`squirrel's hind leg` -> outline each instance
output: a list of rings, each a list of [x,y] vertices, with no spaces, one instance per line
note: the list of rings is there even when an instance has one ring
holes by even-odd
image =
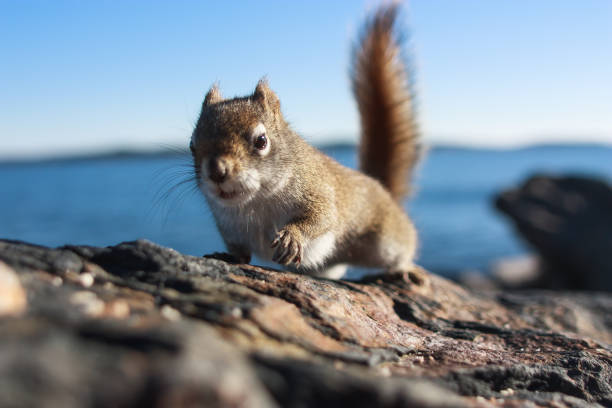
[[[386,237],[378,241],[377,250],[377,254],[385,270],[384,274],[386,279],[395,280],[402,280],[415,285],[420,286],[426,285],[429,281],[428,274],[425,270],[414,263],[417,249],[417,237],[416,230],[411,222],[407,222],[401,227],[391,231],[395,232],[396,236]]]

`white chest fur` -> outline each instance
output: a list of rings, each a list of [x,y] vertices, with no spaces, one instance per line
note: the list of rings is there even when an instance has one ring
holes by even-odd
[[[285,226],[294,216],[293,211],[281,203],[270,200],[266,203],[258,203],[254,200],[244,206],[238,207],[221,207],[212,203],[211,208],[216,220],[220,233],[228,243],[241,246],[263,259],[271,260],[273,251],[270,245],[277,232]]]
[[[221,207],[212,203],[211,208],[216,219],[219,230],[225,240],[230,244],[239,246],[265,260],[271,260],[274,250],[270,246],[277,233],[296,216],[295,210],[275,200],[267,200],[266,204],[254,200],[249,205],[238,207]],[[318,269],[324,265],[327,258],[332,254],[335,249],[337,237],[331,230],[320,236],[303,242],[303,255],[301,265],[309,269]]]
[[[329,231],[320,236],[307,242],[303,249],[304,251],[302,265],[307,268],[316,269],[324,265],[325,261],[334,251],[336,242],[336,238],[333,232]]]

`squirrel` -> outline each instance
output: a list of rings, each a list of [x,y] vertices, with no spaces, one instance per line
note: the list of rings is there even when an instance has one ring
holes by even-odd
[[[361,120],[360,172],[343,166],[307,143],[291,129],[281,113],[279,98],[262,78],[251,95],[224,100],[216,84],[207,92],[190,143],[196,180],[208,203],[231,259],[238,263],[249,263],[252,254],[283,265],[296,272],[336,279],[344,274],[347,264],[365,267],[382,268],[391,276],[397,273],[419,284],[422,279],[413,262],[417,246],[417,231],[400,204],[408,191],[408,181],[419,154],[418,133],[413,110],[413,97],[407,69],[401,58],[401,42],[396,34],[397,5],[381,6],[366,22],[361,35],[353,50],[351,70],[352,87]]]

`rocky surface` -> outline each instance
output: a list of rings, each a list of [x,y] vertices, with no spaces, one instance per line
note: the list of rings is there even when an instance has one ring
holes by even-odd
[[[503,192],[496,200],[496,207],[512,219],[519,233],[537,252],[539,256],[538,269],[529,281],[521,284],[526,286],[556,289],[589,290],[601,290],[612,291],[612,188],[606,181],[578,176],[570,176],[558,177],[539,175],[530,178],[517,188]]]
[[[186,256],[143,240],[105,248],[74,246],[51,249],[18,242],[0,241],[0,282],[11,282],[0,290],[8,300],[0,305],[0,407],[197,407],[324,407],[328,406],[385,407],[569,407],[612,406],[612,296],[605,294],[556,293],[541,291],[472,293],[442,278],[427,275],[425,282],[377,277],[358,282],[333,281],[244,265],[233,265],[217,260]]]

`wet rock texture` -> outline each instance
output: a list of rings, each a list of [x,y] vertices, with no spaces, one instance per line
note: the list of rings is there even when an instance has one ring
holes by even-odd
[[[530,178],[517,188],[503,192],[496,200],[496,206],[513,221],[519,233],[537,252],[540,257],[540,267],[533,279],[525,285],[555,289],[590,290],[601,290],[612,291],[612,187],[606,181],[582,176],[565,176],[561,177],[538,175]]]
[[[11,277],[13,292],[26,294],[25,302],[13,301],[0,318],[0,407],[282,407],[499,407],[571,407],[612,406],[612,296],[604,294],[571,294],[540,291],[473,293],[435,275],[418,284],[409,279],[373,277],[361,282],[332,281],[245,265],[234,265],[218,260],[186,256],[143,240],[105,248],[74,246],[51,249],[18,242],[0,241],[0,273]]]

